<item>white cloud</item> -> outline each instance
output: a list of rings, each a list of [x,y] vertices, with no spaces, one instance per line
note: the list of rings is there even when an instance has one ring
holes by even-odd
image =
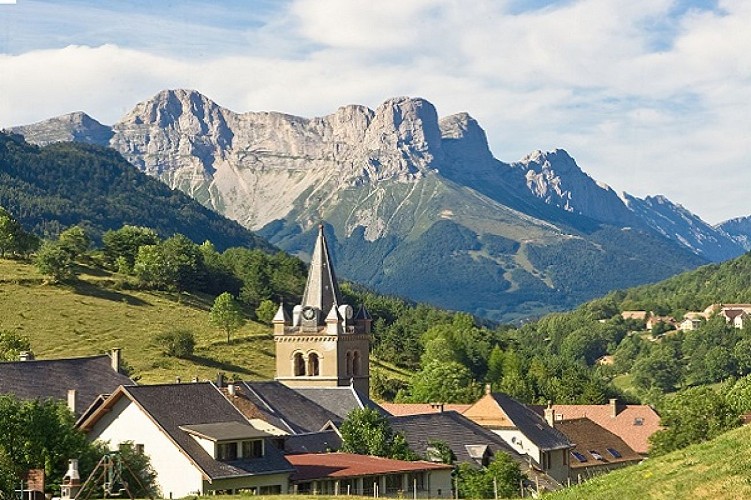
[[[119,45],[81,46],[74,36],[47,43],[50,48],[0,56],[0,127],[35,121],[81,109],[106,123],[112,123],[136,104],[164,88],[194,88],[234,111],[275,110],[308,116],[326,114],[345,104],[360,103],[374,107],[393,95],[422,96],[435,104],[441,116],[467,110],[484,126],[497,158],[514,161],[533,149],[566,148],[592,176],[616,188],[640,195],[663,193],[712,222],[751,213],[744,187],[751,179],[748,167],[751,94],[751,10],[745,0],[723,1],[717,10],[685,10],[680,17],[672,16],[677,4],[667,0],[578,0],[518,13],[510,2],[442,0],[395,1],[297,0],[278,12],[266,15],[266,25],[204,26],[190,42],[181,29],[195,29],[195,23],[174,18],[166,25],[177,40],[173,46],[159,36],[150,47],[142,15],[133,22],[138,39],[128,44],[121,29],[112,40],[125,40]],[[90,27],[100,40],[108,37]]]

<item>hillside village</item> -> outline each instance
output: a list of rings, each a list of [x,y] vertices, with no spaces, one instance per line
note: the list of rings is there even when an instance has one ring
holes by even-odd
[[[500,454],[510,457],[526,477],[518,493],[554,490],[576,484],[607,471],[640,462],[649,454],[649,437],[660,429],[659,416],[647,405],[624,404],[615,399],[604,405],[525,405],[488,387],[480,400],[466,405],[377,403],[369,398],[371,316],[365,307],[343,303],[322,225],[316,240],[302,301],[290,311],[282,303],[273,319],[276,366],[275,380],[259,381],[226,380],[221,373],[215,381],[195,380],[168,384],[138,385],[122,373],[121,352],[118,348],[105,355],[63,359],[36,359],[24,352],[20,361],[0,363],[0,392],[24,399],[51,398],[65,402],[76,417],[76,426],[86,432],[89,440],[103,440],[115,451],[121,443],[130,443],[150,458],[163,497],[247,491],[259,494],[298,493],[397,496],[409,494],[423,498],[453,498],[456,494],[452,468],[463,463],[472,468],[485,468]],[[371,411],[386,419],[393,430],[403,436],[417,461],[407,461],[338,452],[343,446],[342,425],[353,411]],[[74,498],[83,479],[71,468],[65,493]],[[454,458],[445,463],[436,449],[445,444]],[[27,481],[25,489],[34,489],[34,483]]]

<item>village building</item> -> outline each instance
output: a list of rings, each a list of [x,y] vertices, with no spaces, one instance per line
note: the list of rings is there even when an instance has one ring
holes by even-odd
[[[649,447],[649,437],[660,429],[660,417],[650,405],[636,405],[622,404],[616,399],[611,399],[608,405],[564,405],[554,404],[547,407],[542,405],[528,405],[530,409],[534,411],[539,415],[544,415],[545,411],[550,408],[557,424],[565,421],[578,419],[587,418],[623,440],[629,447],[642,456],[647,456]]]
[[[31,353],[22,353],[21,360],[0,363],[0,394],[10,394],[24,400],[49,399],[65,402],[77,418],[81,417],[90,407],[115,390],[121,385],[135,385],[133,381],[121,372],[121,349],[114,349],[110,353],[93,356],[59,359],[35,359]]]
[[[251,425],[245,417],[213,383],[194,383],[120,387],[79,426],[88,433],[88,439],[106,441],[112,449],[117,449],[121,443],[132,442],[135,448],[149,456],[163,496],[168,498],[207,494],[211,492],[233,492],[245,490],[260,494],[287,493],[289,476],[294,470],[274,443],[272,435]]]
[[[296,470],[291,476],[292,491],[297,494],[330,495],[354,495],[380,497],[439,498],[452,498],[452,465],[423,461],[406,461],[370,456],[341,453],[308,454],[288,455],[287,459]]]
[[[562,484],[568,479],[570,463],[569,452],[574,446],[561,432],[552,427],[536,413],[517,401],[502,393],[492,393],[488,388],[482,398],[464,412],[464,416],[497,434],[516,452],[527,456],[538,469]]]
[[[556,421],[553,411],[548,413],[550,419],[549,423],[566,436],[575,445],[571,450],[569,477],[571,483],[578,483],[595,476],[619,468],[638,463],[643,460],[642,456],[626,444],[621,438],[587,418],[579,418]]]

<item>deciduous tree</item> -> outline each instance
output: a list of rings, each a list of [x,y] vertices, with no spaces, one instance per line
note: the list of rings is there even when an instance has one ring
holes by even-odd
[[[232,295],[226,291],[216,298],[210,312],[209,319],[211,324],[220,328],[226,333],[228,345],[231,339],[231,333],[243,326],[245,320],[239,306]]]

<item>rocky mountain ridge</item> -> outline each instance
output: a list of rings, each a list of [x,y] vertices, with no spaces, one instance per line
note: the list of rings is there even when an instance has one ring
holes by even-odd
[[[439,119],[434,106],[424,99],[401,97],[387,100],[375,110],[356,105],[344,106],[326,117],[304,118],[273,112],[234,113],[193,90],[167,90],[138,105],[110,129],[112,137],[97,132],[97,121],[78,120],[75,127],[60,119],[14,129],[36,143],[72,139],[111,146],[141,170],[191,195],[198,201],[260,233],[287,251],[305,253],[311,229],[322,219],[330,223],[335,256],[339,254],[343,275],[384,291],[496,317],[567,306],[613,288],[656,280],[725,254],[715,248],[733,240],[676,237],[672,228],[661,232],[664,216],[647,217],[649,204],[633,210],[612,189],[598,184],[579,168],[566,151],[536,152],[510,165],[492,157],[483,128],[466,112]],[[455,297],[459,286],[477,291],[477,297]],[[696,225],[692,229],[714,234],[714,227]]]

